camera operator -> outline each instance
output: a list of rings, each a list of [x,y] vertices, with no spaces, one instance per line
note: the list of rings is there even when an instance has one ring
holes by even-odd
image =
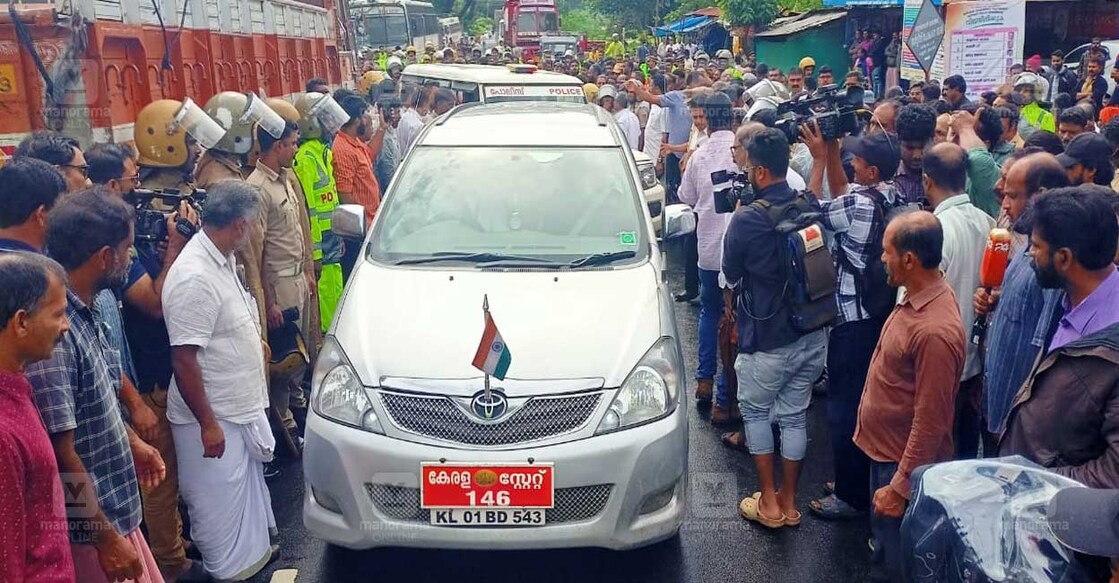
[[[88,165],[88,176],[94,185],[103,185],[111,191],[122,197],[131,193],[140,186],[140,180],[138,167],[132,156],[132,149],[125,144],[106,143],[94,145],[84,154]]]
[[[746,438],[724,436],[724,440],[735,440],[730,445],[749,448],[759,476],[760,492],[739,502],[739,513],[745,518],[771,528],[799,524],[802,517],[795,504],[798,475],[807,447],[806,410],[810,402],[811,388],[824,369],[827,336],[821,329],[804,334],[793,327],[787,293],[789,277],[779,258],[784,255],[785,236],[778,232],[767,209],[780,208],[783,215],[815,207],[786,184],[790,147],[783,131],[763,128],[745,142],[734,142],[735,166],[745,173],[758,203],[740,207],[731,217],[722,249],[722,272],[735,293],[728,293],[735,307],[726,314],[737,322],[738,354],[735,365],[738,381],[737,396],[745,422]],[[775,450],[771,414],[779,425],[783,481],[777,488]],[[865,491],[869,472],[860,483]]]
[[[855,183],[850,185],[840,161],[840,140],[825,141],[814,123],[802,127],[802,139],[812,153],[814,162],[808,190],[823,200],[823,179],[826,172],[833,199],[821,201],[822,223],[834,236],[834,253],[836,260],[839,324],[831,329],[828,342],[827,367],[829,375],[828,421],[831,434],[835,469],[835,493],[809,504],[813,512],[827,519],[849,519],[865,514],[871,505],[867,485],[871,460],[852,442],[863,389],[873,353],[883,327],[896,299],[896,290],[888,286],[881,270],[882,243],[889,211],[904,204],[891,181],[902,162],[898,136],[883,132],[870,134],[850,143]]]
[[[698,335],[697,400],[703,402],[711,401],[716,377],[718,357],[717,345],[719,320],[723,312],[723,298],[719,282],[719,273],[722,261],[722,241],[727,219],[716,207],[715,186],[724,177],[737,171],[731,152],[735,139],[732,131],[733,115],[730,99],[722,93],[714,93],[705,97],[701,105],[710,136],[695,152],[691,158],[684,173],[679,192],[680,201],[691,205],[698,215],[697,240],[701,306]],[[718,390],[715,395],[715,407],[728,408],[725,376],[719,377]]]

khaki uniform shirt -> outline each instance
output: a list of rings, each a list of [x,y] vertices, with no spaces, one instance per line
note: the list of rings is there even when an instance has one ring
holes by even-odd
[[[267,317],[261,272],[261,258],[263,253],[264,235],[263,224],[258,222],[254,224],[251,231],[249,244],[243,249],[235,253],[238,264],[243,270],[243,282],[257,303],[262,331],[267,331]],[[195,170],[195,184],[198,188],[211,189],[219,182],[230,179],[243,180],[247,177],[242,174],[245,170],[234,156],[206,151],[201,156]]]

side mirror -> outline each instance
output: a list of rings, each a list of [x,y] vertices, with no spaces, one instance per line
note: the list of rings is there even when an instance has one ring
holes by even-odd
[[[696,215],[690,206],[682,204],[673,204],[666,207],[664,211],[663,228],[663,236],[665,240],[685,236],[695,232],[697,223]]]
[[[364,239],[366,232],[365,210],[363,206],[354,204],[342,204],[334,209],[332,217],[332,229],[334,233],[340,236],[353,239]]]

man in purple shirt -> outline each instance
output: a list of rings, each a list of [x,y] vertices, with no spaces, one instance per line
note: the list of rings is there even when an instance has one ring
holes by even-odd
[[[1052,326],[1054,331],[1047,349],[1016,396],[999,448],[1000,455],[1020,455],[1093,488],[1119,488],[1119,275],[1114,264],[1119,228],[1115,216],[1115,193],[1106,187],[1084,185],[1051,190],[1037,196],[1025,218],[1032,226],[1030,255],[1040,287],[1064,289],[1063,309]]]
[[[61,482],[52,445],[32,398],[30,385],[23,373],[24,366],[50,357],[56,344],[69,327],[66,311],[66,275],[57,263],[33,252],[0,253],[0,288],[5,292],[0,309],[0,411],[0,484],[0,550],[0,581],[74,581],[75,575],[67,534],[67,521]]]

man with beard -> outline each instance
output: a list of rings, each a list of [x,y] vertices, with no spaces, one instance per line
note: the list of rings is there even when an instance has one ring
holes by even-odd
[[[121,397],[130,411],[133,427],[145,441],[158,449],[167,466],[169,475],[156,489],[143,491],[144,517],[152,552],[165,577],[183,582],[201,580],[206,576],[200,566],[186,557],[181,516],[179,510],[174,446],[166,418],[167,389],[171,374],[171,356],[162,311],[161,292],[169,271],[189,239],[175,227],[180,216],[196,228],[199,222],[196,210],[187,201],[181,201],[177,212],[166,216],[167,239],[156,244],[133,246],[128,277],[120,290],[105,290],[98,294],[96,307],[115,334],[117,320],[122,320],[123,334],[119,341],[124,345],[122,356],[127,376]],[[122,144],[97,144],[87,152],[91,180],[96,184],[102,184],[117,196],[126,197],[140,185],[140,171],[131,158],[131,150]],[[182,174],[162,172],[156,175],[156,180]],[[151,201],[154,207],[165,207],[161,200]],[[185,145],[185,132],[179,128],[180,139]]]
[[[1026,241],[1016,242],[1020,233],[1013,233],[1009,264],[1001,287],[991,291],[979,287],[973,296],[976,317],[987,318],[988,326],[985,338],[984,394],[986,405],[985,449],[994,451],[1015,394],[1029,374],[1039,352],[1045,344],[1052,313],[1056,307],[1058,298],[1057,290],[1044,290],[1039,286],[1026,251]],[[1012,158],[1004,165],[1005,177],[1001,182],[1002,214],[1007,225],[1013,224],[1021,218],[1031,199],[1045,190],[1067,186],[1067,176],[1054,155],[1036,152],[1020,158]],[[1039,315],[1025,319],[1022,314]]]
[[[1019,455],[1092,488],[1119,488],[1119,274],[1114,263],[1119,229],[1115,216],[1114,192],[1104,187],[1088,185],[1056,189],[1037,196],[1025,220],[1032,226],[1029,252],[1040,287],[1064,291],[1045,352],[1016,396],[999,449],[1000,455]]]
[[[233,253],[247,246],[254,222],[259,221],[262,193],[255,187],[240,181],[222,181],[210,189],[206,205],[204,229],[191,239],[172,269],[163,292],[164,312],[171,344],[174,375],[168,397],[167,411],[179,465],[179,487],[190,514],[192,539],[202,555],[205,569],[215,579],[241,581],[252,577],[266,565],[277,549],[270,544],[269,531],[276,526],[263,473],[263,463],[271,460],[275,444],[264,410],[268,402],[264,363],[266,357],[257,306],[238,278],[238,265]]]
[[[131,209],[119,198],[103,190],[91,189],[62,199],[50,213],[45,241],[51,255],[66,271],[68,283],[66,314],[71,325],[49,359],[29,366],[26,373],[38,408],[51,439],[66,492],[87,493],[68,503],[71,550],[79,581],[129,580],[162,581],[157,565],[139,528],[142,516],[139,486],[154,488],[165,478],[165,465],[157,450],[141,440],[123,420],[118,399],[122,384],[120,353],[108,348],[103,335],[104,319],[92,302],[98,291],[122,286],[128,272],[133,233]]]
[[[1115,177],[1115,168],[1111,161],[1113,149],[1106,137],[1093,132],[1078,135],[1068,143],[1065,152],[1056,157],[1066,169],[1071,186],[1077,186],[1083,184],[1095,184],[1103,186],[1109,186]]]

